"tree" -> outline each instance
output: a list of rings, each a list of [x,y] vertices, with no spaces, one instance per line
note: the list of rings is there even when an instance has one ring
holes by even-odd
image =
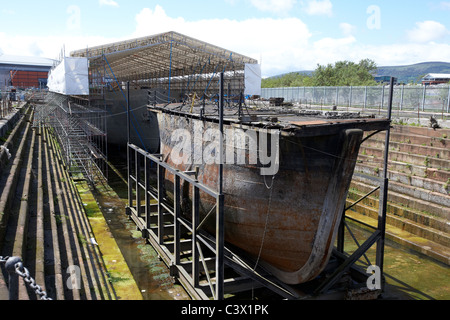
[[[376,85],[373,75],[374,71],[376,71],[377,67],[375,62],[369,59],[363,59],[358,64],[348,61],[342,61],[336,62],[334,66],[330,64],[323,66],[319,65],[314,73],[315,83],[316,86],[367,86]]]
[[[375,62],[369,59],[363,59],[358,64],[348,61],[341,61],[337,62],[333,65],[329,64],[325,66],[318,64],[316,70],[310,75],[296,72],[287,74],[280,77],[264,79],[262,82],[262,88],[292,87],[325,86],[376,86],[377,84],[373,75],[377,69],[377,66]]]

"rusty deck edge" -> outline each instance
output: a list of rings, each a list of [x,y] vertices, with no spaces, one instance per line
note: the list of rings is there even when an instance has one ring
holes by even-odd
[[[385,131],[390,129],[392,121],[386,118],[374,118],[366,117],[351,119],[327,119],[327,121],[290,121],[286,120],[286,125],[274,124],[268,124],[264,122],[242,122],[236,119],[232,119],[224,117],[224,125],[237,126],[245,130],[253,129],[260,130],[268,130],[275,129],[281,131],[281,135],[287,137],[307,137],[336,134],[344,130],[351,129],[360,129],[365,132],[376,131]],[[219,117],[202,117],[198,114],[172,110],[157,106],[147,106],[148,111],[159,113],[164,113],[192,119],[219,123]]]

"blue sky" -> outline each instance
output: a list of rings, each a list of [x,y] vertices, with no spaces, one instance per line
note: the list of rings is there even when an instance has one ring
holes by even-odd
[[[365,58],[373,59],[380,66],[409,64],[427,61],[450,61],[450,1],[436,0],[397,0],[393,1],[377,0],[220,0],[213,1],[199,0],[142,1],[138,0],[89,0],[33,1],[17,0],[0,9],[0,50],[5,54],[42,56],[56,59],[64,45],[67,54],[72,50],[173,30],[252,57],[260,60],[264,76],[293,71],[314,69],[319,64],[333,63],[342,60],[358,61]]]

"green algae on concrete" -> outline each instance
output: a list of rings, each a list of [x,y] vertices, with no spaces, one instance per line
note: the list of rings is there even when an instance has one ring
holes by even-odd
[[[112,235],[100,209],[95,199],[86,182],[80,181],[75,183],[76,186],[82,200],[90,223],[101,253],[108,275],[110,281],[114,289],[119,300],[143,300],[142,295],[114,238]]]
[[[409,299],[420,300],[446,300],[450,299],[450,268],[446,264],[433,260],[426,256],[421,256],[419,252],[415,249],[410,249],[406,248],[407,242],[401,244],[399,240],[408,238],[408,233],[400,234],[402,231],[387,225],[386,244],[384,258],[384,268],[387,284],[388,286],[409,296]],[[373,231],[357,223],[350,221],[346,222],[350,226],[353,233],[360,243],[367,239],[368,233]],[[349,210],[346,214],[348,216],[370,225],[375,225],[374,220]],[[351,254],[358,248],[347,233],[346,238],[345,251]],[[375,264],[375,245],[368,251],[367,255],[371,262]],[[420,241],[418,239],[414,239],[416,243]],[[398,296],[394,299],[401,299]]]

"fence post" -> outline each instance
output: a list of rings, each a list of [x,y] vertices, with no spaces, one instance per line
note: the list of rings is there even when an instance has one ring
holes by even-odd
[[[401,99],[400,106],[400,110],[403,110],[404,96],[404,92],[405,84],[402,84]]]
[[[365,86],[365,90],[364,105],[364,109],[366,109],[367,105],[368,90],[367,86]]]
[[[339,91],[339,87],[336,87],[336,106],[338,106],[338,101],[339,101],[338,97]]]
[[[447,113],[449,113],[450,111],[450,85],[449,88],[449,92],[447,102]]]
[[[422,102],[422,111],[425,111],[425,107],[426,93],[426,85],[424,85],[423,93]]]
[[[382,111],[384,107],[385,89],[385,87],[384,83],[382,89],[381,109]]]
[[[348,107],[351,108],[352,106],[353,92],[353,88],[354,87],[350,86],[350,97],[348,99]]]

